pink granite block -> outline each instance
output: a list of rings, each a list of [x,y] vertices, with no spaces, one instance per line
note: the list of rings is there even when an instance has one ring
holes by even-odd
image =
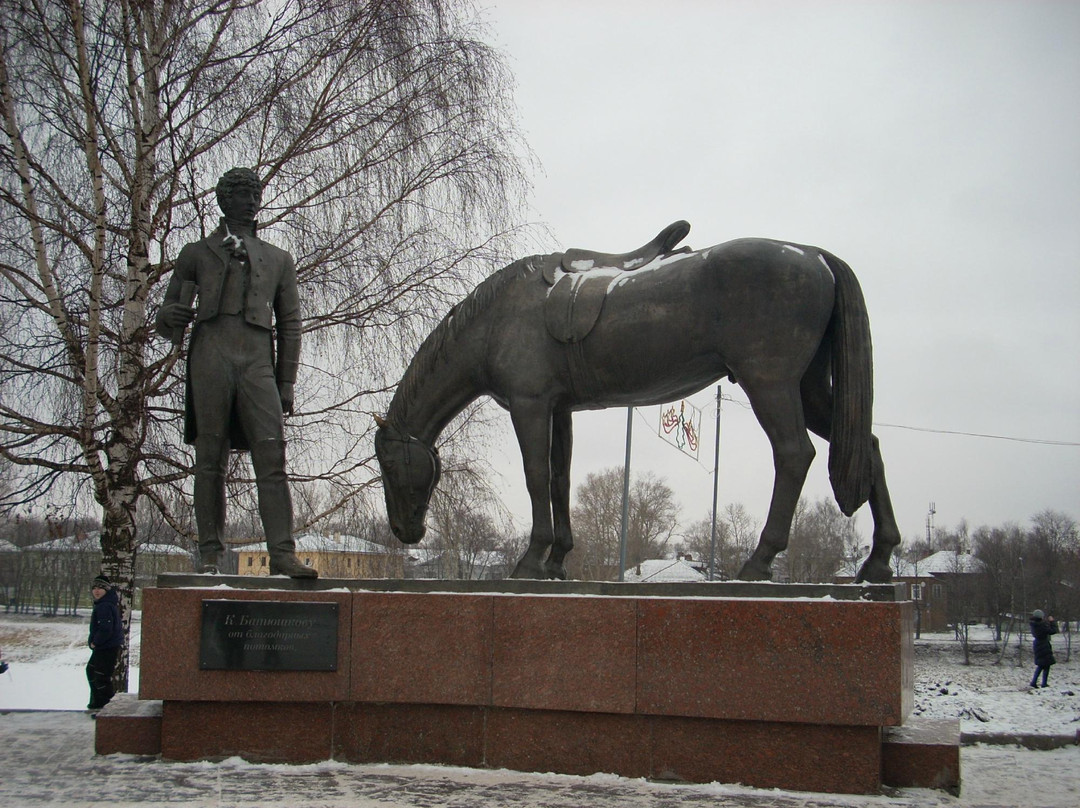
[[[252,762],[273,763],[304,763],[328,760],[332,757],[333,708],[331,704],[293,703],[262,704],[254,702],[219,703],[214,702],[165,701],[163,707],[161,750],[163,759],[180,761],[211,760],[237,756]]]
[[[914,642],[914,626],[915,612],[914,603],[907,601],[895,604],[894,608],[899,608],[900,618],[899,635],[895,641],[887,636],[886,642],[895,642],[898,650],[893,653],[899,653],[900,679],[900,720],[896,722],[884,722],[883,726],[887,725],[894,726],[906,722],[911,714],[914,706],[914,661],[915,657]]]
[[[472,706],[350,703],[337,705],[335,710],[334,753],[335,759],[358,763],[373,762],[435,764],[475,767],[483,767],[484,708]]]
[[[885,785],[898,787],[943,789],[957,794],[960,787],[960,757],[961,735],[958,719],[939,720],[916,718],[899,727],[889,727],[884,730],[882,740],[882,780]]]
[[[494,641],[492,671],[492,702],[495,706],[516,708],[614,713],[633,713],[635,705],[637,602],[631,598],[502,596],[494,598]]]
[[[874,726],[901,724],[913,701],[913,651],[909,635],[904,636],[911,604],[818,600],[713,599],[641,599],[639,605],[637,710],[646,714],[743,720]]]
[[[148,588],[143,591],[143,608],[140,680],[140,699],[243,702],[256,701],[299,701],[326,702],[346,699],[349,685],[349,649],[352,613],[349,593],[313,591],[202,589],[166,589]],[[338,669],[334,671],[245,671],[200,669],[200,643],[203,600],[223,599],[298,602],[336,602],[338,606]]]
[[[595,773],[614,773],[626,777],[636,778],[648,776],[650,765],[650,719],[641,716],[580,712],[503,709],[492,708],[488,713],[485,759],[487,766],[521,771],[552,772],[577,775],[587,775]]]
[[[662,717],[653,717],[652,776],[657,779],[668,779],[703,783],[708,782],[739,783],[754,787],[840,793],[876,793],[881,787],[881,758],[880,731],[874,727],[849,727]]]
[[[353,595],[352,679],[350,700],[361,702],[480,705],[490,704],[491,693],[492,600],[489,596],[360,592]]]
[[[102,711],[97,714],[95,725],[95,753],[99,755],[118,753],[155,756],[161,752],[162,706],[161,701],[141,701],[133,694],[117,694]]]

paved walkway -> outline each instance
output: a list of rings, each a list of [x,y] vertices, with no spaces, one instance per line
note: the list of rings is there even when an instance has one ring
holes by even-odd
[[[304,766],[256,765],[233,759],[219,763],[169,763],[127,755],[95,756],[93,752],[94,722],[83,712],[11,712],[0,714],[0,804],[6,808],[41,806],[166,806],[302,808],[632,808],[920,808],[959,806],[970,808],[1073,808],[1080,803],[1080,746],[1037,752],[1013,746],[977,746],[962,748],[963,794],[958,798],[928,790],[897,790],[881,796],[815,795],[718,785],[670,785],[608,776],[576,777],[426,766],[371,766],[329,762]]]

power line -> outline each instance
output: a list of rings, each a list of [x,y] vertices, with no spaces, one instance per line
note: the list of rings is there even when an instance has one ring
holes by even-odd
[[[880,422],[873,422],[874,427],[893,428],[926,433],[951,435],[998,440],[1038,445],[1073,447],[1080,446],[1080,442],[1018,437],[961,431],[920,427]],[[749,404],[739,399],[724,396],[723,400],[741,406],[745,409],[750,410]],[[698,407],[705,413],[715,409],[714,399],[711,409],[708,404]],[[644,408],[635,408],[643,421],[652,423],[640,410]]]
[[[920,432],[983,438],[1041,445],[1062,446],[1080,446],[1080,442],[1062,441],[1026,438],[979,433],[938,429],[874,422],[874,426],[901,429]]]

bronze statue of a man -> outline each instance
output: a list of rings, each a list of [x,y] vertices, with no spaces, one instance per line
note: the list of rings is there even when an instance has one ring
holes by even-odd
[[[185,411],[184,441],[195,446],[194,506],[199,539],[199,573],[217,573],[221,560],[226,512],[225,482],[229,449],[249,449],[257,482],[258,504],[270,558],[270,573],[313,579],[318,572],[297,560],[292,532],[292,506],[285,466],[283,415],[292,412],[301,338],[301,318],[294,261],[289,253],[258,239],[256,216],[261,206],[263,185],[255,171],[236,167],[223,174],[215,189],[223,215],[217,228],[209,237],[182,247],[155,324],[160,333],[179,342],[186,326],[194,320],[189,348]],[[192,307],[194,291],[198,291],[198,309]]]

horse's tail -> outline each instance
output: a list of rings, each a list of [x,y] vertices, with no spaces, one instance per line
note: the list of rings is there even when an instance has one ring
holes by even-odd
[[[829,458],[829,474],[835,498],[842,512],[849,517],[868,500],[872,479],[872,413],[873,393],[872,348],[868,314],[860,285],[851,268],[837,257],[826,253],[825,257],[835,278],[835,298],[832,327],[832,419]]]

